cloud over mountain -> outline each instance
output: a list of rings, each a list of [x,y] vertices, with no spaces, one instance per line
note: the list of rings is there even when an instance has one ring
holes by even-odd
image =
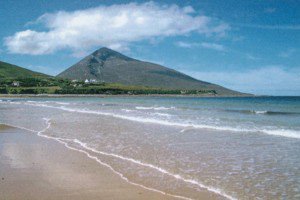
[[[10,53],[38,55],[53,53],[58,50],[66,49],[70,49],[75,53],[83,50],[87,50],[93,47],[106,46],[118,50],[126,48],[129,43],[149,39],[156,37],[165,37],[182,35],[186,35],[193,32],[204,35],[213,35],[222,36],[230,29],[229,25],[207,16],[203,15],[197,15],[192,7],[180,7],[176,5],[164,5],[151,2],[140,4],[134,3],[113,5],[109,6],[101,6],[94,8],[69,12],[65,11],[61,11],[54,13],[47,13],[43,15],[36,20],[35,25],[40,25],[42,29],[42,31],[32,30],[30,29],[18,32],[11,36],[5,38],[4,42]]]

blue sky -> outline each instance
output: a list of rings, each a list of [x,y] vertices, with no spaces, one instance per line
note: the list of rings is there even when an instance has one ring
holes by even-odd
[[[86,55],[103,46],[107,46],[132,57],[157,63],[180,71],[202,80],[212,82],[236,90],[258,94],[285,95],[300,95],[300,0],[267,1],[256,0],[246,1],[234,0],[156,1],[133,1],[67,0],[54,0],[50,1],[42,0],[16,0],[12,1],[1,0],[0,5],[0,39],[0,60],[45,73],[55,75],[77,62]]]

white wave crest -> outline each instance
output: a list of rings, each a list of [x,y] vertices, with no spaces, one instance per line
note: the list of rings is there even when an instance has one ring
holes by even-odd
[[[29,105],[33,106],[44,107],[63,110],[65,111],[72,112],[91,114],[107,116],[128,120],[136,122],[146,123],[150,123],[168,126],[175,126],[184,128],[207,129],[222,131],[241,132],[249,132],[262,133],[275,136],[280,136],[284,137],[300,139],[300,131],[296,130],[282,129],[268,129],[256,130],[243,128],[239,128],[223,126],[218,126],[187,123],[181,122],[182,123],[177,122],[173,122],[166,120],[159,119],[153,118],[149,118],[133,116],[129,116],[118,114],[99,111],[86,110],[84,109],[71,108],[63,106],[57,107],[40,103],[35,103],[25,103],[25,105]]]
[[[70,105],[70,103],[64,102],[55,102],[56,104],[63,105]]]
[[[265,114],[269,111],[254,111],[255,114]]]
[[[265,130],[261,130],[265,133],[270,135],[281,136],[285,137],[294,138],[300,139],[300,131],[292,130],[283,129],[275,130],[269,130],[263,129]]]
[[[136,106],[138,107],[134,107],[138,110],[166,110],[177,109],[174,107],[162,107],[164,106],[156,107],[148,107]]]
[[[134,110],[126,109],[121,109],[122,111],[129,112],[134,112]]]
[[[166,113],[162,113],[156,112],[151,114],[153,114],[153,115],[165,117],[171,117],[172,115]]]

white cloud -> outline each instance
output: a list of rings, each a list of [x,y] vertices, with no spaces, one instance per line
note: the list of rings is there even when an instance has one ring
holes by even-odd
[[[278,95],[300,95],[300,72],[299,68],[291,69],[288,70],[281,66],[266,66],[266,67],[244,71],[236,72],[238,71],[216,72],[215,71],[209,72],[202,72],[185,70],[181,70],[182,72],[190,75],[198,79],[218,84],[235,90],[257,94]]]
[[[129,43],[157,37],[164,37],[182,35],[186,35],[192,32],[200,34],[222,36],[230,29],[229,25],[215,20],[207,16],[195,15],[195,10],[191,7],[180,7],[176,5],[163,5],[151,2],[140,4],[134,3],[113,5],[109,6],[101,6],[84,10],[79,10],[71,12],[61,11],[56,13],[44,14],[35,22],[44,26],[46,31],[25,30],[5,38],[5,43],[10,53],[29,54],[35,55],[48,54],[63,49],[70,49],[76,52],[99,46],[107,46],[117,50],[126,48]]]
[[[175,45],[179,46],[177,47],[188,48],[200,47],[204,48],[211,49],[219,51],[224,51],[226,50],[224,46],[220,44],[204,42],[200,43],[196,43],[188,42],[178,41],[180,42],[176,42]]]

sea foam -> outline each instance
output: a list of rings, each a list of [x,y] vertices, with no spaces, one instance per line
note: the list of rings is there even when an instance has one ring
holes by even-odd
[[[300,131],[296,130],[282,129],[258,129],[260,130],[245,128],[239,128],[227,126],[217,126],[201,124],[197,124],[181,122],[174,122],[163,119],[151,118],[135,116],[131,116],[113,113],[83,109],[74,108],[63,106],[58,107],[50,105],[45,104],[40,102],[25,102],[25,105],[44,107],[63,110],[64,111],[82,113],[100,115],[113,117],[136,122],[145,123],[149,123],[167,126],[173,126],[185,128],[206,129],[221,131],[238,132],[258,133],[262,133],[275,136],[280,136],[284,137],[300,139]]]
[[[166,110],[177,109],[174,107],[162,107],[164,106],[156,107],[148,107],[136,106],[138,107],[134,107],[138,110]]]

